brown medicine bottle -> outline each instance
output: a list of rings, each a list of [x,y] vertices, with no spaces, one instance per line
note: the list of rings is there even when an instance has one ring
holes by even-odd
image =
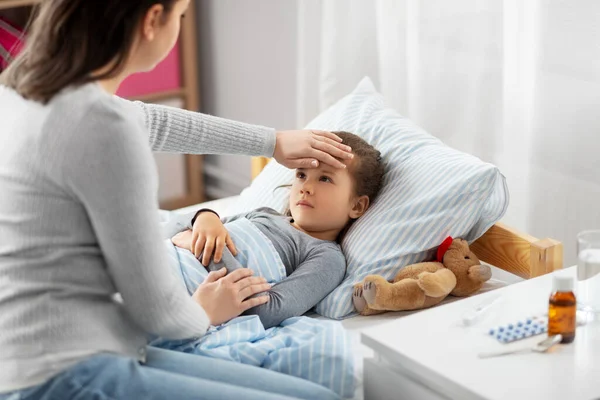
[[[550,297],[549,301],[548,324],[548,336],[559,334],[563,335],[561,343],[572,343],[575,337],[576,325],[576,299],[573,290],[573,278],[566,276],[553,276],[553,292]]]

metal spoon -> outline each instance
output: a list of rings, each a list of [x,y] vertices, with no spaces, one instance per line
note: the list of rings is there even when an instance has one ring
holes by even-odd
[[[479,358],[488,358],[507,355],[521,353],[530,352],[534,352],[543,353],[547,351],[556,344],[562,340],[562,335],[558,334],[547,337],[547,338],[542,341],[538,343],[533,347],[515,349],[500,351],[479,353]]]

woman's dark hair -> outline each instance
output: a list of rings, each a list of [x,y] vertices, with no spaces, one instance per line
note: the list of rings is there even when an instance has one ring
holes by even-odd
[[[166,16],[178,0],[45,0],[39,5],[23,50],[1,75],[0,82],[16,91],[25,98],[46,104],[51,98],[63,89],[71,85],[79,85],[92,81],[114,77],[122,71],[135,37],[135,32],[147,11],[155,4],[163,5]],[[112,66],[101,74],[92,76],[92,72],[108,65]]]

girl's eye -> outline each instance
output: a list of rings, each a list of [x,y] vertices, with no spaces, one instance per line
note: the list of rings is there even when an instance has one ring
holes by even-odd
[[[303,179],[305,176],[305,174],[301,172],[299,172],[296,174],[296,178],[301,179]]]
[[[332,181],[329,177],[325,176],[323,176],[319,179],[323,182],[327,182],[331,183]]]

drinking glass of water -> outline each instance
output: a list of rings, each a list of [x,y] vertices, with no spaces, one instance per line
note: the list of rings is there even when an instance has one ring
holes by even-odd
[[[600,230],[589,230],[578,233],[577,240],[577,252],[578,256],[577,275],[577,299],[578,309],[583,312],[585,317],[588,319],[596,320],[600,319]]]

